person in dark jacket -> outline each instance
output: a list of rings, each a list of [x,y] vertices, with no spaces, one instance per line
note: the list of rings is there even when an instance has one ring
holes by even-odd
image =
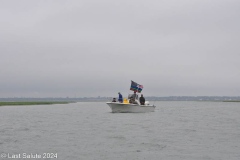
[[[120,92],[118,92],[119,96],[118,101],[121,103],[123,103],[123,98]]]
[[[143,94],[141,94],[141,97],[139,99],[141,105],[145,105],[145,97],[144,99]]]

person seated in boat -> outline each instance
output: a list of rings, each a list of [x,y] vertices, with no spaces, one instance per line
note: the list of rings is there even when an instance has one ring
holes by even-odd
[[[141,97],[139,99],[141,105],[145,105],[145,97],[144,99],[143,94],[141,94]]]
[[[130,104],[138,104],[132,96],[129,101]]]
[[[129,103],[132,104],[134,100],[132,96],[131,98],[130,96]]]
[[[119,96],[118,101],[121,103],[123,103],[123,98],[121,93],[119,92],[118,91]]]
[[[113,98],[112,102],[116,102],[116,98]]]

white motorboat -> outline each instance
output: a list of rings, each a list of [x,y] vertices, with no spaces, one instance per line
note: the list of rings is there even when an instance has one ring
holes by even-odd
[[[107,103],[110,107],[111,108],[113,113],[139,113],[150,112],[154,112],[155,106],[153,105],[145,105],[131,104],[127,104],[116,102],[107,102]]]
[[[144,105],[140,105],[139,101],[136,98],[135,103],[136,104],[129,103],[129,99],[124,99],[123,103],[117,102],[107,102],[107,103],[111,109],[112,111],[112,113],[139,113],[150,112],[154,112],[156,106],[152,105],[151,106],[147,100]]]
[[[140,97],[141,100],[144,105],[140,104],[139,99],[138,101],[138,96],[136,93],[136,92],[141,93],[142,89],[143,89],[143,85],[141,85],[133,81],[131,81],[131,85],[130,90],[134,91],[134,94],[129,94],[128,99],[124,98],[123,100],[122,97],[122,96],[119,91],[119,101],[124,101],[122,102],[116,102],[116,101],[115,97],[112,102],[107,102],[107,103],[112,110],[113,113],[137,113],[150,112],[154,112],[155,108],[155,106],[154,105],[150,105],[148,101],[146,101],[145,100],[144,97]],[[145,103],[143,102],[145,101]]]

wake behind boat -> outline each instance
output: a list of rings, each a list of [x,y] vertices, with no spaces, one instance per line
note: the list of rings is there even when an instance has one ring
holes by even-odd
[[[141,96],[138,100],[138,94],[137,96],[136,92],[140,93],[142,91],[143,87],[143,86],[136,83],[137,82],[132,81],[130,90],[133,90],[134,92],[134,94],[129,94],[128,98],[124,98],[124,100],[120,99],[123,97],[119,98],[119,100],[117,103],[114,99],[113,102],[106,102],[109,106],[111,109],[113,113],[139,113],[150,112],[154,112],[156,106],[152,105],[150,105],[148,101],[146,101],[144,100],[146,99]]]

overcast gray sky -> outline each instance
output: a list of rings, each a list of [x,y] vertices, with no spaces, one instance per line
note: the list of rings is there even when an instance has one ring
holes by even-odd
[[[29,0],[0,0],[0,97],[57,97],[116,96],[119,91],[125,96],[132,91],[129,90],[131,79],[143,85],[143,95],[148,96],[240,96],[240,90],[240,44],[240,0],[234,0],[111,0],[41,0],[37,1]]]

